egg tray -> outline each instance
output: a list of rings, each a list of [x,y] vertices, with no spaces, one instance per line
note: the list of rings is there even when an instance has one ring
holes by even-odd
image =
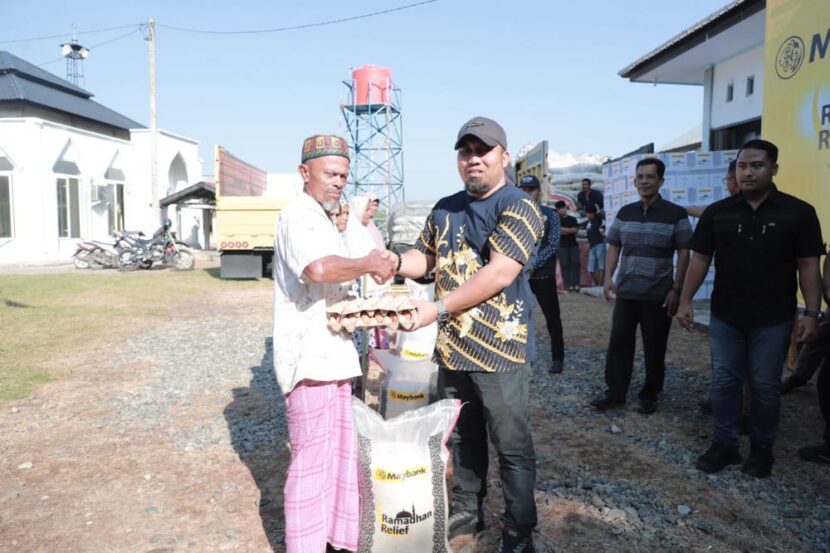
[[[327,307],[327,325],[333,332],[353,333],[357,328],[368,328],[385,327],[394,332],[398,330],[411,331],[417,326],[419,319],[418,312],[408,297],[392,295],[384,295],[379,297],[367,298],[358,298],[343,300]]]

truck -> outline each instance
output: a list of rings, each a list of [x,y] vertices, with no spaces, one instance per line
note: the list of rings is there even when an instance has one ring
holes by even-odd
[[[274,249],[274,232],[276,219],[280,211],[292,197],[288,195],[272,195],[268,193],[268,176],[266,172],[233,156],[225,149],[217,144],[215,148],[216,240],[220,257],[220,279],[257,279],[268,275]]]

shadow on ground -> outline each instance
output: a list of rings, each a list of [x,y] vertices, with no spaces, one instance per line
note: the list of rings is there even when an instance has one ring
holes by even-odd
[[[232,389],[234,400],[225,407],[224,414],[234,449],[253,477],[260,492],[259,509],[262,526],[272,550],[281,550],[284,539],[283,499],[282,492],[285,476],[283,467],[287,467],[290,456],[288,449],[283,445],[286,441],[285,418],[285,404],[274,374],[272,359],[273,353],[272,338],[265,339],[263,355],[260,364],[250,367],[251,377],[249,387]]]

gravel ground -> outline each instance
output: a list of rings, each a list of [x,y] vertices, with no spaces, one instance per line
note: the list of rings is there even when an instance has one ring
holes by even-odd
[[[226,292],[194,301],[175,318],[117,339],[93,358],[77,360],[87,366],[24,400],[0,404],[0,551],[282,551],[281,487],[288,459],[283,404],[270,365],[270,282],[244,294]],[[608,414],[595,413],[586,403],[601,389],[610,308],[597,299],[572,294],[562,296],[567,354],[565,374],[550,376],[541,362],[533,368],[531,417],[539,460],[537,493],[540,521],[536,542],[538,551],[830,551],[830,471],[797,460],[795,449],[820,437],[821,423],[813,389],[802,388],[787,398],[773,477],[762,481],[746,477],[735,467],[711,477],[693,469],[694,459],[710,445],[710,421],[696,406],[707,391],[707,353],[705,334],[672,332],[666,390],[657,413],[647,418],[628,408]],[[499,533],[497,520],[501,499],[495,470],[491,472],[491,493],[486,504],[488,528],[476,541],[455,540],[456,551],[493,552]],[[549,358],[549,344],[542,338],[538,360]],[[637,389],[643,364],[639,356],[632,391]]]

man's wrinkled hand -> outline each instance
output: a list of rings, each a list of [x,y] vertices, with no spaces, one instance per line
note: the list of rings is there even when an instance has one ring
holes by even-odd
[[[806,316],[799,319],[796,334],[796,341],[799,343],[809,342],[817,337],[819,328],[818,320],[814,317],[806,317]]]
[[[691,331],[694,323],[694,311],[691,303],[683,303],[681,302],[677,308],[675,317],[682,328],[688,331]]]
[[[395,253],[388,250],[381,251],[379,250],[372,250],[368,256],[371,268],[369,273],[377,284],[382,284],[386,282],[395,275],[397,264],[397,257]]]

